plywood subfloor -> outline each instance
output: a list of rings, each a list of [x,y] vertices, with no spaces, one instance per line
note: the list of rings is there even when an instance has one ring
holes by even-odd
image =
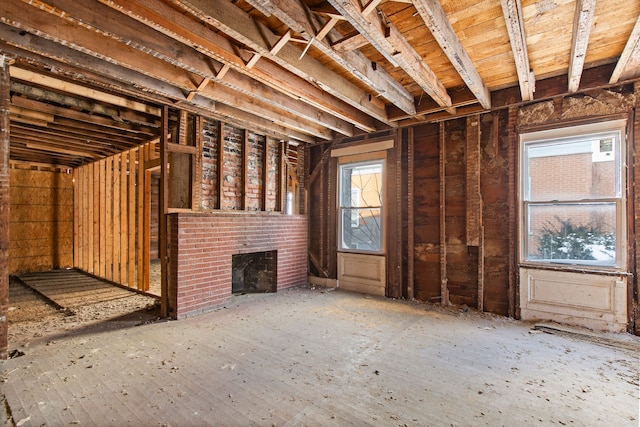
[[[87,275],[77,270],[52,270],[50,271],[24,274],[19,276],[20,280],[58,306],[65,309],[73,309],[82,306],[88,305],[130,297],[132,292]]]

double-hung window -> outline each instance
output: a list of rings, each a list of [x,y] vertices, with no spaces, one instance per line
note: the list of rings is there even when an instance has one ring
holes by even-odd
[[[339,193],[340,243],[339,250],[370,252],[378,253],[382,252],[383,204],[383,179],[384,159],[378,159],[369,161],[341,164],[339,171],[340,184]]]
[[[623,267],[625,260],[625,183],[624,170],[625,120],[608,122],[522,134],[521,139],[521,253],[522,261],[536,263],[567,264],[600,267]]]

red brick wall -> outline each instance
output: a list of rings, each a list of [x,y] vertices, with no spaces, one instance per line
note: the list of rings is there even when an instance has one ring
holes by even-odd
[[[248,136],[247,152],[248,163],[246,193],[247,211],[276,211],[280,178],[278,172],[279,156],[279,141],[249,131]],[[224,168],[222,176],[223,182],[223,197],[222,210],[243,210],[243,175],[242,164],[244,153],[242,152],[245,135],[245,130],[224,124]],[[219,206],[218,181],[219,177],[218,166],[218,122],[206,119],[203,122],[202,141],[203,145],[202,162],[202,196],[201,209],[206,210],[214,210]],[[262,197],[264,185],[264,149],[267,143],[267,183],[266,206],[263,206]],[[290,157],[290,161],[298,162],[295,149]]]
[[[277,250],[277,290],[306,283],[307,277],[307,216],[255,213],[250,214],[232,213],[177,213],[169,215],[170,265],[170,283],[172,288],[168,292],[171,318],[182,318],[208,311],[230,300],[232,285],[232,254],[259,252]]]

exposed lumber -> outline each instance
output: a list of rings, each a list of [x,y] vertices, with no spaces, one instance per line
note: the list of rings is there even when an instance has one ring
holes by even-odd
[[[451,107],[451,100],[444,86],[420,56],[399,31],[391,22],[381,23],[377,14],[362,15],[360,6],[353,0],[328,0],[360,33],[364,35],[371,44],[394,66],[399,66],[430,96],[441,106]]]
[[[106,247],[107,243],[106,210],[107,191],[106,178],[106,172],[107,160],[103,159],[98,162],[98,188],[98,217],[99,223],[98,227],[99,231],[99,245],[98,268],[96,275],[102,277],[106,277]]]
[[[268,61],[260,62],[250,69],[245,68],[245,60],[238,55],[237,47],[226,38],[208,27],[191,19],[168,5],[158,0],[147,0],[144,5],[135,0],[110,0],[108,4],[140,22],[153,28],[159,32],[191,46],[210,57],[239,72],[247,75],[285,94],[289,97],[300,100],[323,111],[366,130],[374,130],[376,125],[374,120],[356,108],[331,96],[318,87],[297,76],[283,73],[283,69]]]
[[[370,43],[361,33],[357,33],[340,39],[332,44],[333,49],[339,52],[344,52],[358,49]]]
[[[353,76],[361,81],[401,110],[409,114],[415,114],[415,108],[412,97],[409,92],[382,70],[374,70],[369,60],[358,51],[345,51],[341,53],[331,47],[329,43],[322,41],[324,37],[331,34],[331,29],[342,17],[332,16],[320,31],[316,31],[317,23],[312,22],[313,17],[303,3],[298,0],[292,1],[274,0],[269,3],[269,11],[289,27],[301,35],[306,40],[334,61],[350,72]]]
[[[384,109],[369,100],[367,94],[357,87],[328,69],[318,61],[308,56],[300,57],[301,52],[297,47],[290,45],[284,46],[277,55],[270,55],[270,50],[278,42],[278,36],[272,33],[270,29],[253,19],[232,3],[224,0],[191,0],[177,2],[179,7],[183,7],[195,16],[227,34],[231,37],[271,60],[285,69],[309,82],[313,82],[332,95],[369,115],[383,122],[387,121]]]
[[[475,95],[482,106],[487,109],[491,108],[491,101],[489,91],[461,43],[458,37],[438,0],[413,0],[414,5],[429,29],[467,86]]]
[[[572,93],[578,90],[586,56],[590,33],[594,17],[596,5],[596,0],[577,0],[574,21],[572,45],[568,77],[569,81],[568,90]]]
[[[144,161],[141,157],[141,150],[137,148],[129,151],[128,168],[128,205],[127,209],[128,215],[128,252],[127,257],[128,275],[128,279],[127,283],[129,287],[136,287],[136,247],[135,243],[136,235],[136,181],[136,156],[138,156],[138,162]]]
[[[414,128],[409,128],[407,132],[407,138],[408,140],[407,149],[407,237],[407,299],[412,301],[415,297],[415,210],[414,212],[415,204],[414,176],[415,160],[415,132]]]
[[[10,194],[9,156],[10,152],[9,110],[10,104],[10,64],[13,60],[3,54],[0,54],[0,359],[8,359],[8,319],[7,315],[9,310],[9,227],[10,219],[9,214],[10,202],[9,198]]]
[[[444,122],[439,123],[439,184],[440,216],[439,220],[440,240],[440,288],[441,304],[445,306],[449,305],[448,277],[447,276],[447,244],[446,221],[446,155],[447,151],[446,149],[445,126]]]
[[[221,210],[224,206],[224,180],[225,174],[224,175],[225,167],[224,169],[225,162],[224,160],[225,156],[224,144],[225,146],[224,129],[225,125],[224,122],[219,121],[217,131],[217,187],[218,203],[217,208]]]
[[[609,81],[611,84],[624,80],[635,78],[640,76],[640,16],[639,16],[631,34],[619,59]]]
[[[480,120],[479,115],[473,115],[466,118],[466,148],[465,152],[466,184],[466,246],[479,246],[480,242],[480,228],[482,224],[482,204],[480,190]]]
[[[452,103],[452,107],[456,109],[460,107],[477,104],[477,100],[474,94],[467,88],[461,88],[461,89],[449,91]],[[432,114],[438,112],[446,111],[450,108],[441,106],[433,100],[429,98],[422,98],[422,97],[415,100],[416,108],[416,116]],[[409,115],[390,105],[388,109],[389,120],[396,121],[415,118],[415,116]]]
[[[108,281],[113,281],[113,240],[114,236],[113,229],[113,202],[114,190],[113,183],[113,172],[114,156],[110,156],[105,159],[105,166],[106,174],[104,179],[105,185],[105,208],[104,206],[105,214],[105,277]]]
[[[119,283],[126,286],[130,281],[128,278],[128,269],[127,265],[129,245],[134,243],[128,240],[129,235],[128,228],[128,222],[129,215],[133,215],[133,212],[128,211],[128,167],[130,151],[125,151],[121,154],[120,163],[120,236],[119,265],[120,269],[119,274]]]
[[[16,92],[35,100],[40,101],[47,101],[66,106],[75,109],[87,111],[92,114],[98,114],[110,117],[120,122],[135,123],[149,126],[158,127],[160,122],[153,115],[149,115],[128,109],[118,108],[85,99],[75,97],[39,87],[31,86],[20,82],[16,80],[11,80],[11,92]]]
[[[132,124],[123,123],[117,120],[60,107],[14,95],[11,99],[12,105],[52,115],[56,117],[62,117],[90,124],[96,127],[103,127],[117,130],[119,132],[127,132],[128,137],[147,139],[147,136],[157,136],[159,131],[158,127],[152,127],[144,125]]]
[[[106,55],[98,53],[105,48],[109,51],[108,60],[119,65],[142,72],[146,75],[174,85],[184,92],[189,93],[195,78],[191,75],[196,72],[207,78],[214,78],[209,64],[203,55],[191,49],[177,50],[177,57],[186,58],[180,63],[173,56],[169,57],[162,49],[168,47],[164,45],[157,47],[142,43],[150,43],[150,36],[140,41],[140,36],[134,40],[120,39],[127,36],[132,38],[148,27],[143,27],[137,31],[132,28],[117,40],[104,37],[98,33],[89,30],[78,24],[75,17],[67,14],[60,18],[56,12],[51,14],[52,18],[46,19],[46,13],[38,10],[30,15],[34,18],[14,17],[16,24],[32,31],[36,28],[40,36],[45,36],[58,40],[76,33],[83,44],[80,46],[78,41],[66,43],[76,49],[103,59]],[[280,105],[261,106],[257,100],[250,102],[241,98],[249,96],[234,92],[215,90],[210,87],[204,86],[199,94],[204,97],[246,110],[258,116],[265,117],[276,123],[294,126],[310,134],[328,139],[332,137],[320,126],[313,128],[306,125],[305,120],[287,117],[292,115],[292,105],[287,110]],[[115,32],[124,32],[127,27],[121,25],[117,28],[112,28],[104,23],[111,21],[99,15],[92,9],[77,6],[73,13],[108,33]],[[64,34],[60,32],[64,19],[76,25],[72,31],[66,25]],[[136,54],[136,48],[141,49],[145,52],[151,51],[153,56]],[[52,2],[66,4],[66,0],[57,0]],[[8,6],[7,13],[17,13]],[[115,13],[111,8],[105,8],[107,12]],[[301,101],[290,100],[290,104],[295,104]],[[191,100],[195,100],[195,95],[191,95]],[[177,43],[167,37],[170,42]],[[182,96],[186,101],[187,97]]]
[[[169,209],[169,179],[168,160],[169,154],[167,148],[169,141],[168,117],[169,113],[168,107],[163,107],[162,122],[162,127],[160,143],[160,164],[161,162],[160,175],[159,214],[160,215],[159,228],[159,254],[161,261],[161,315],[167,318],[170,314],[170,307],[172,307],[173,296],[170,294],[169,289],[177,289],[178,284],[169,283],[169,246],[167,216]]]
[[[21,68],[12,67],[10,71],[13,78],[42,86],[49,87],[54,89],[72,93],[87,98],[91,98],[114,105],[123,107],[155,116],[159,116],[159,110],[155,107],[103,92],[80,85],[40,74],[33,73]]]
[[[89,272],[95,275],[99,275],[100,238],[100,227],[99,229],[100,219],[99,215],[100,211],[100,189],[99,162],[94,162],[90,164],[90,179],[92,180],[91,187],[93,198],[90,202],[92,206],[93,216],[91,220],[92,222],[92,230],[91,241],[93,244],[91,254],[91,269]]]
[[[513,54],[519,81],[521,95],[522,101],[528,101],[533,99],[533,93],[535,90],[535,78],[529,64],[528,51],[526,40],[523,17],[522,5],[520,0],[501,0],[503,12],[505,19]]]
[[[249,131],[245,129],[243,133],[243,137],[241,145],[242,149],[242,153],[241,154],[242,158],[241,162],[242,178],[242,210],[248,210],[248,192],[249,170]]]

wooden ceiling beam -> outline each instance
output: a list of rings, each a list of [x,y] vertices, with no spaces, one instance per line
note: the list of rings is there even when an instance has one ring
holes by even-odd
[[[68,92],[85,98],[89,98],[110,104],[126,108],[155,116],[158,116],[158,109],[155,107],[103,92],[60,79],[40,74],[32,73],[27,70],[15,67],[11,67],[10,72],[11,78],[25,81],[30,83],[55,89],[59,91]]]
[[[34,127],[25,127],[18,123],[12,123],[12,133],[16,133],[12,137],[31,135],[37,141],[57,142],[69,145],[75,145],[79,147],[99,147],[102,152],[107,153],[114,154],[121,150],[131,148],[134,144],[125,144],[113,142],[100,137],[96,138],[91,138],[86,135],[78,134],[68,131],[46,127],[32,128]]]
[[[639,16],[631,33],[623,51],[619,58],[614,70],[609,81],[611,84],[624,80],[635,78],[640,76],[640,16]]]
[[[568,75],[568,92],[573,93],[578,90],[586,56],[590,33],[594,17],[596,5],[596,0],[577,0],[576,5],[573,30],[570,63]]]
[[[55,40],[65,40],[64,37],[82,40],[82,46],[69,42],[68,45],[98,58],[105,58],[104,48],[111,56],[108,60],[121,66],[142,72],[146,75],[175,85],[187,93],[185,89],[193,87],[194,78],[188,71],[153,56],[141,55],[132,47],[114,39],[106,38],[97,32],[90,30],[75,22],[71,16],[65,14],[65,19],[54,14],[47,17],[47,12],[37,9],[23,16],[18,15],[16,9],[6,5],[0,6],[15,23],[27,30],[36,31],[40,34]],[[270,109],[261,109],[255,112],[254,116],[266,116],[277,121],[280,117],[277,112]],[[47,76],[40,77],[36,75],[31,78],[37,82],[43,80],[52,80]],[[16,73],[15,77],[29,81],[21,71]],[[307,133],[314,135],[317,131],[318,127],[310,127]],[[304,121],[300,120],[295,122],[298,129],[305,125]],[[233,102],[237,97],[231,93],[228,101]],[[66,82],[61,81],[57,86],[66,87]],[[62,20],[69,20],[73,24],[63,24]],[[253,108],[253,103],[246,106],[249,111]],[[74,25],[74,30],[70,31],[69,27]],[[181,99],[186,99],[183,93]],[[61,26],[65,31],[60,30]],[[83,86],[73,84],[79,87]]]
[[[231,43],[230,40],[203,24],[194,20],[159,0],[146,0],[143,5],[139,0],[108,0],[107,4],[120,12],[153,29],[191,47],[213,59],[225,65],[220,71],[230,68],[288,96],[287,104],[298,100],[325,113],[319,116],[320,118],[330,114],[338,119],[327,119],[327,127],[342,133],[346,130],[348,134],[353,132],[348,130],[354,126],[370,131],[378,128],[375,120],[364,112],[332,96],[316,85],[289,73],[270,61],[260,61],[250,69],[245,66],[247,59],[239,55],[237,46]],[[223,84],[230,84],[228,76],[214,76]],[[311,119],[308,110],[301,109],[301,114],[307,114],[306,118]]]
[[[502,8],[511,45],[517,72],[522,100],[527,101],[532,100],[535,89],[535,78],[530,66],[524,26],[522,5],[520,0],[501,0]]]
[[[27,85],[16,80],[11,80],[11,92],[23,94],[31,99],[56,103],[73,109],[85,111],[95,114],[111,117],[115,119],[135,123],[155,126],[159,126],[159,122],[152,116],[132,110],[120,108],[114,108],[109,105],[101,104],[88,99],[73,97],[69,95],[39,87]]]
[[[388,108],[389,119],[398,122],[404,120],[412,119],[415,117],[419,120],[424,120],[419,117],[439,112],[445,111],[449,114],[448,109],[439,105],[433,100],[429,98],[422,99],[418,99],[415,101],[417,108],[415,116],[408,115],[396,108],[392,107]],[[478,104],[476,96],[466,87],[455,90],[449,90],[452,102],[452,107],[456,109],[474,104]]]
[[[420,87],[440,105],[446,107],[451,107],[451,100],[443,84],[399,31],[392,22],[382,22],[377,14],[371,13],[365,16],[359,3],[354,0],[328,0],[331,5],[346,18],[357,31],[364,35],[367,39],[392,65],[401,67]]]
[[[484,82],[465,50],[438,0],[413,0],[413,3],[420,15],[449,60],[467,86],[474,94],[482,106],[486,109],[491,109],[491,99],[489,91]]]
[[[379,68],[374,70],[370,60],[358,51],[349,51],[337,52],[331,45],[331,40],[341,37],[338,33],[332,30],[333,25],[343,18],[334,16],[326,22],[321,22],[320,18],[310,12],[304,3],[299,0],[272,0],[269,5],[269,12],[306,40],[311,43],[325,55],[345,69],[356,79],[360,81],[389,102],[409,114],[415,114],[415,108],[412,95],[385,71]],[[329,41],[323,41],[326,35]]]
[[[356,33],[342,38],[332,43],[331,47],[335,50],[339,52],[344,52],[358,49],[369,44],[369,42],[361,33]]]
[[[378,103],[361,89],[327,68],[320,62],[309,56],[301,57],[302,51],[297,47],[290,44],[286,45],[275,56],[268,53],[280,38],[264,25],[256,21],[234,4],[226,0],[183,0],[174,2],[177,6],[181,7],[203,21],[209,24],[290,72],[318,86],[324,91],[382,122],[389,124],[382,103]]]
[[[74,120],[79,121],[112,129],[128,132],[139,135],[142,137],[154,137],[158,134],[159,129],[147,126],[123,123],[113,119],[90,114],[29,99],[19,96],[14,95],[11,99],[12,105],[19,106],[24,108]]]

